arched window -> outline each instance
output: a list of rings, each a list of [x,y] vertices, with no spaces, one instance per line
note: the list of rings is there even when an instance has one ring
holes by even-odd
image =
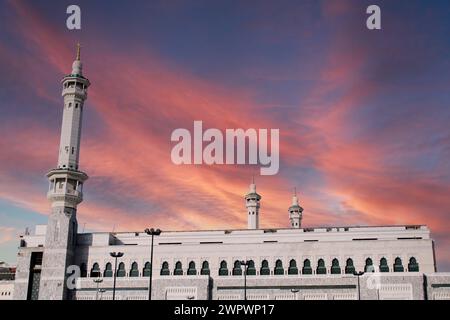
[[[350,258],[349,257],[346,261],[345,273],[348,274],[354,274],[355,270],[353,260]]]
[[[241,264],[239,260],[237,260],[234,262],[234,266],[232,271],[232,275],[242,275],[242,273]]]
[[[80,277],[87,277],[87,268],[85,263],[82,263],[80,266]]]
[[[144,266],[143,272],[142,273],[143,277],[149,277],[150,275],[151,270],[151,266],[150,262],[146,262]]]
[[[170,275],[169,265],[167,261],[164,261],[162,264],[161,268],[160,275],[164,276],[165,275]]]
[[[175,265],[175,268],[173,274],[176,275],[183,275],[182,264],[180,261],[177,261]]]
[[[305,259],[303,263],[302,274],[309,275],[313,274],[312,273],[312,270],[310,261],[309,259]]]
[[[112,265],[112,264],[108,262],[105,267],[104,273],[104,277],[111,277],[113,276]]]
[[[255,264],[253,260],[249,260],[248,262],[247,271],[247,275],[256,275],[256,273]]]
[[[268,262],[267,260],[263,260],[261,264],[260,275],[270,275],[270,271]]]
[[[90,272],[90,277],[100,277],[101,273],[100,270],[99,265],[98,263],[94,263],[92,268]]]
[[[318,262],[316,272],[316,274],[326,274],[326,270],[325,263],[323,259],[319,259]]]
[[[131,266],[131,269],[129,275],[131,277],[139,277],[139,271],[137,262],[133,262]]]
[[[331,272],[331,274],[341,274],[341,270],[338,259],[336,258],[335,257],[332,261]]]
[[[226,261],[221,261],[219,271],[219,276],[227,276],[228,274],[227,264]]]
[[[298,270],[296,262],[293,258],[292,261],[291,259],[289,263],[288,274],[290,275],[294,275],[298,274]]]
[[[192,261],[190,262],[189,263],[188,268],[187,275],[196,275],[197,273],[195,265],[195,263],[196,262]]]
[[[282,262],[281,260],[277,260],[275,264],[274,274],[277,275],[284,275],[284,271],[283,267]]]
[[[404,272],[404,269],[402,264],[402,260],[398,257],[395,259],[394,268],[394,272]]]
[[[413,257],[411,257],[409,261],[408,267],[408,271],[413,272],[419,272],[419,266],[416,259]]]
[[[373,266],[373,262],[371,258],[367,258],[365,262],[365,267],[364,271],[367,272],[373,272],[375,271]]]
[[[118,268],[117,273],[117,277],[125,277],[126,274],[125,265],[123,262],[120,262]]]
[[[389,266],[388,266],[386,258],[385,259],[384,257],[380,259],[380,272],[389,272]]]
[[[209,265],[208,261],[204,261],[202,264],[201,273],[201,275],[210,275],[210,272]]]

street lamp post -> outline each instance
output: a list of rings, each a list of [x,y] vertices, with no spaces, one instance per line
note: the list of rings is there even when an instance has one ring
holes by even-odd
[[[356,272],[352,273],[356,276],[357,276],[358,282],[358,300],[361,300],[360,289],[360,276],[364,274],[365,273],[361,271],[359,272],[354,271]]]
[[[246,282],[247,268],[249,264],[249,261],[240,261],[240,264],[243,265],[244,265],[244,300],[247,300],[246,287]]]
[[[123,256],[125,254],[122,252],[112,252],[110,253],[111,257],[115,258],[114,276],[113,285],[113,296],[112,300],[115,300],[115,295],[116,283],[117,265],[117,260],[118,258]]]
[[[294,293],[294,300],[297,300],[297,294],[299,291],[299,289],[291,289],[291,292]]]
[[[152,280],[153,260],[153,252],[154,238],[155,234],[157,236],[161,234],[161,230],[160,229],[156,229],[156,230],[153,228],[149,229],[146,229],[145,232],[146,234],[151,235],[151,253],[150,264],[149,283],[149,296],[148,300],[151,300],[152,298]]]
[[[107,290],[103,289],[99,289],[98,291],[101,293],[99,301],[100,299],[101,301],[103,297],[103,293]]]
[[[96,282],[96,296],[95,300],[98,300],[99,286],[100,283],[103,282],[103,279],[99,278],[97,278],[93,280],[94,282],[95,284]]]

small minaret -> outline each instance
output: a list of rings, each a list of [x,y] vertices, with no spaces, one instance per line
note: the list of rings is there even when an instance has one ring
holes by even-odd
[[[302,215],[303,209],[299,204],[299,200],[296,193],[296,189],[294,189],[294,193],[292,199],[292,205],[288,208],[290,222],[292,228],[300,228],[301,226]]]
[[[252,182],[250,185],[249,192],[245,197],[247,211],[248,217],[248,229],[258,229],[259,227],[259,215],[260,201],[261,197],[260,195],[256,193],[256,186],[254,182],[254,178],[252,178]]]
[[[62,79],[62,94],[64,101],[59,153],[57,168],[53,169],[47,174],[50,184],[47,197],[51,204],[51,211],[48,220],[44,249],[39,294],[39,300],[63,300],[69,298],[67,284],[67,267],[73,263],[76,246],[77,230],[77,221],[76,217],[77,205],[83,201],[82,187],[88,176],[83,172],[79,170],[79,160],[82,119],[84,102],[87,98],[87,90],[90,84],[89,80],[83,76],[80,55],[80,47],[78,43],[76,58],[73,63],[71,73]]]

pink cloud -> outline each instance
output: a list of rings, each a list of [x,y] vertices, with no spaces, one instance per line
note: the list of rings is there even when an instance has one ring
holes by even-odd
[[[14,240],[16,239],[18,232],[19,231],[14,228],[10,227],[0,226],[0,245]]]
[[[208,82],[172,65],[154,53],[135,51],[126,53],[115,50],[96,38],[96,50],[85,49],[85,72],[92,82],[84,120],[88,130],[95,134],[82,136],[81,166],[91,177],[85,186],[86,200],[80,207],[78,214],[80,225],[86,222],[88,228],[100,230],[140,230],[151,224],[166,229],[243,228],[246,218],[243,197],[255,168],[232,166],[176,166],[170,162],[170,132],[181,126],[191,126],[193,120],[204,120],[204,126],[222,128],[270,128],[277,125],[269,116],[259,112],[251,91]],[[450,227],[446,213],[450,207],[449,186],[430,175],[409,172],[386,164],[387,148],[377,142],[377,138],[351,135],[353,127],[357,125],[351,117],[352,113],[377,91],[371,82],[358,83],[357,79],[367,60],[368,52],[354,51],[350,57],[341,41],[344,35],[339,33],[331,47],[329,58],[318,72],[321,80],[300,107],[308,112],[292,119],[281,131],[281,158],[290,168],[303,163],[319,173],[325,181],[318,187],[310,187],[285,175],[257,178],[258,190],[263,196],[261,220],[263,227],[284,227],[288,225],[287,211],[293,186],[301,185],[300,193],[306,225],[393,224],[427,224],[436,232],[442,233]],[[20,131],[12,125],[1,128],[0,145],[0,160],[2,164],[0,171],[0,197],[41,213],[49,212],[44,186],[29,185],[27,178],[16,179],[17,172],[42,175],[56,163],[58,136],[43,125],[30,118]],[[21,1],[15,1],[10,3],[18,10],[17,32],[30,46],[31,55],[21,57],[21,63],[32,65],[31,61],[38,58],[50,65],[49,74],[68,73],[73,55],[70,40],[53,29]],[[326,14],[338,15],[345,12],[347,3],[327,0]],[[21,70],[20,65],[6,48],[0,47],[0,54],[13,61],[11,68]],[[438,253],[449,262],[448,238]],[[35,89],[42,99],[52,99],[45,86]],[[24,83],[34,83],[34,79],[22,75]],[[299,135],[296,129],[304,127],[303,134]],[[335,92],[335,99],[327,98]],[[85,39],[90,44],[94,39]]]

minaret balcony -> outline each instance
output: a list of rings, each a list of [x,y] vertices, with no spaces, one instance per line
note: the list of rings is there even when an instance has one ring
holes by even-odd
[[[65,88],[63,88],[62,95],[62,96],[69,95],[73,95],[83,98],[81,99],[86,99],[87,97],[87,90],[85,89],[74,86],[69,86]]]
[[[83,200],[83,193],[80,191],[67,188],[61,188],[63,189],[49,190],[47,194],[47,198],[51,201],[65,201],[77,204],[81,203]]]
[[[46,175],[49,179],[49,188],[47,193],[47,197],[50,201],[55,202],[65,202],[70,205],[75,206],[83,201],[83,183],[89,178],[86,174],[80,171],[71,170],[65,169],[53,169]]]

